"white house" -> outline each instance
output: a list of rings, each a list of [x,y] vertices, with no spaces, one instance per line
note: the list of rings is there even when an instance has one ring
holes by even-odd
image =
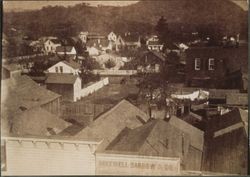
[[[59,94],[62,95],[62,100],[67,101],[72,101],[74,102],[80,99],[81,98],[82,82],[81,78],[80,77],[76,75],[68,74],[49,73],[48,72],[46,81],[45,81],[47,89]]]
[[[47,70],[48,73],[56,73],[69,74],[78,75],[78,74],[80,71],[81,65],[72,60],[67,60],[69,61],[63,60],[65,61],[61,61],[57,63],[49,68]]]
[[[163,43],[160,42],[158,38],[158,36],[154,35],[153,36],[149,38],[146,42],[147,48],[150,50],[154,50],[159,52],[160,51],[163,49]]]
[[[61,42],[57,39],[49,39],[45,41],[44,46],[45,53],[48,53],[46,54],[51,53],[55,53],[56,52],[56,48],[59,46],[61,46]]]
[[[97,56],[101,53],[100,52],[97,48],[98,47],[92,46],[91,47],[87,47],[87,51],[89,54],[89,56]]]
[[[78,36],[84,44],[85,43],[87,42],[88,32],[80,32]]]
[[[117,36],[114,32],[110,32],[107,37],[108,37],[108,40],[111,41],[115,42],[117,40]]]

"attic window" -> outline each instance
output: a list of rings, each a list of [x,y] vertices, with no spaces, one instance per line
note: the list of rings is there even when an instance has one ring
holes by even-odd
[[[21,106],[18,108],[22,111],[28,110],[27,109],[27,108],[23,106]]]

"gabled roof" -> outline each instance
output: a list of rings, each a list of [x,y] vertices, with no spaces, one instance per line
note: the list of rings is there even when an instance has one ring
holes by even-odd
[[[72,51],[74,47],[72,46],[59,46],[57,47],[56,48],[56,52],[71,52]]]
[[[171,125],[177,128],[190,135],[191,139],[190,140],[190,144],[197,149],[201,150],[203,149],[204,139],[204,132],[188,123],[174,116],[172,116],[169,121],[170,125]]]
[[[166,58],[163,56],[164,55],[156,51],[149,51],[149,53],[151,53],[161,60],[164,61],[166,61]]]
[[[166,43],[166,48],[170,49],[171,50],[179,50],[179,47],[176,45],[172,43],[168,43],[167,45]]]
[[[66,60],[68,61],[64,60],[62,62],[67,65],[73,68],[74,69],[80,69],[81,68],[81,64],[78,63],[72,60]]]
[[[61,44],[61,41],[58,39],[48,39],[55,44]]]
[[[7,122],[17,115],[22,113],[23,111],[31,109],[35,107],[38,107],[48,103],[60,97],[61,96],[40,86],[27,76],[23,75],[18,77],[5,80],[2,80],[1,89],[1,118],[7,120],[4,122]]]
[[[142,119],[146,122],[149,118],[145,113],[135,106],[133,105],[129,102],[125,100],[123,100],[120,102],[108,111],[101,115],[89,126],[76,135],[76,137],[81,138],[91,138],[89,137],[97,138],[101,138],[105,140],[99,148],[99,150],[102,150],[106,148],[110,142],[112,142],[115,138],[125,127],[134,128],[141,126],[143,124],[140,119]]]
[[[107,150],[119,151],[130,152],[136,152],[141,155],[153,155],[169,157],[180,157],[180,153],[181,155],[183,150],[186,154],[190,145],[202,151],[203,151],[203,138],[202,141],[202,147],[196,146],[196,144],[192,144],[192,139],[196,139],[198,136],[192,137],[191,133],[180,128],[174,126],[170,123],[159,119],[152,120],[145,124],[139,127],[132,130],[126,129],[120,134],[124,134],[119,136],[108,146]],[[147,149],[145,152],[145,147]],[[183,122],[185,121],[180,120]]]
[[[12,63],[14,64],[9,64],[7,65],[3,64],[5,65],[1,66],[9,71],[16,71],[21,70],[20,66],[16,64]]]
[[[44,104],[48,103],[54,100],[59,97],[61,96],[40,86],[30,78],[28,76],[24,75],[18,77],[9,79],[2,81],[1,92],[2,90],[2,100],[4,105],[5,105],[11,109],[19,109],[20,106],[23,106],[29,108],[29,107],[40,106]],[[19,107],[15,108],[15,105]]]
[[[141,37],[137,34],[124,34],[120,36],[122,37],[121,38],[125,41],[123,42],[127,42],[131,43],[134,42],[132,43],[137,42],[138,42],[140,38]]]
[[[159,45],[164,46],[162,45],[164,44],[159,41],[148,41],[148,44],[146,45]]]
[[[12,124],[13,122],[12,128],[13,132],[12,133],[19,135],[35,135],[48,136],[54,133],[57,134],[59,133],[71,125],[70,123],[66,122],[55,115],[54,115],[39,107],[37,107],[32,109],[24,111],[23,113],[19,114],[14,118]]]
[[[77,78],[80,78],[77,76],[72,74],[54,73],[49,73],[47,74],[48,76],[45,82],[47,84],[74,84],[76,82]]]
[[[108,39],[104,38],[105,39],[90,39],[88,40],[86,45],[88,46],[86,47],[93,47],[91,46],[98,47],[106,47],[110,44],[109,43]]]
[[[209,128],[211,132],[215,132],[229,127],[239,123],[244,123],[242,124],[247,125],[248,123],[248,112],[243,110],[239,108],[235,108],[229,112],[222,115],[215,116],[214,118],[210,120],[209,124]],[[240,126],[243,127],[245,126]]]

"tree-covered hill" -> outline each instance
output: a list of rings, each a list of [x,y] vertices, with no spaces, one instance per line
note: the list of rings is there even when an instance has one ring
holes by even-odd
[[[154,31],[154,27],[161,16],[164,16],[169,24],[169,27],[174,30],[178,30],[181,28],[185,31],[192,30],[203,25],[212,25],[222,30],[227,34],[234,34],[236,33],[247,34],[247,12],[242,9],[234,3],[229,0],[158,0],[150,1],[139,1],[138,3],[123,7],[101,6],[95,7],[89,6],[83,3],[70,7],[57,6],[51,7],[52,6],[44,7],[40,10],[17,12],[5,12],[3,18],[3,30],[7,35],[10,28],[21,29],[26,35],[36,38],[45,35],[57,35],[62,34],[62,30],[68,31],[67,35],[74,36],[80,31],[88,31],[106,33],[113,31],[121,33],[128,31],[132,32],[149,33]]]

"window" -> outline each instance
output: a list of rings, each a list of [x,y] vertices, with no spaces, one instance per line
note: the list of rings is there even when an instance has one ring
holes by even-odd
[[[60,66],[60,72],[63,73],[63,68],[64,67]]]
[[[58,72],[58,67],[55,67],[55,70],[57,74]]]
[[[201,68],[201,59],[200,58],[196,58],[195,61],[195,70],[200,70]]]
[[[208,70],[214,70],[215,68],[215,63],[213,58],[209,58],[208,63]]]

